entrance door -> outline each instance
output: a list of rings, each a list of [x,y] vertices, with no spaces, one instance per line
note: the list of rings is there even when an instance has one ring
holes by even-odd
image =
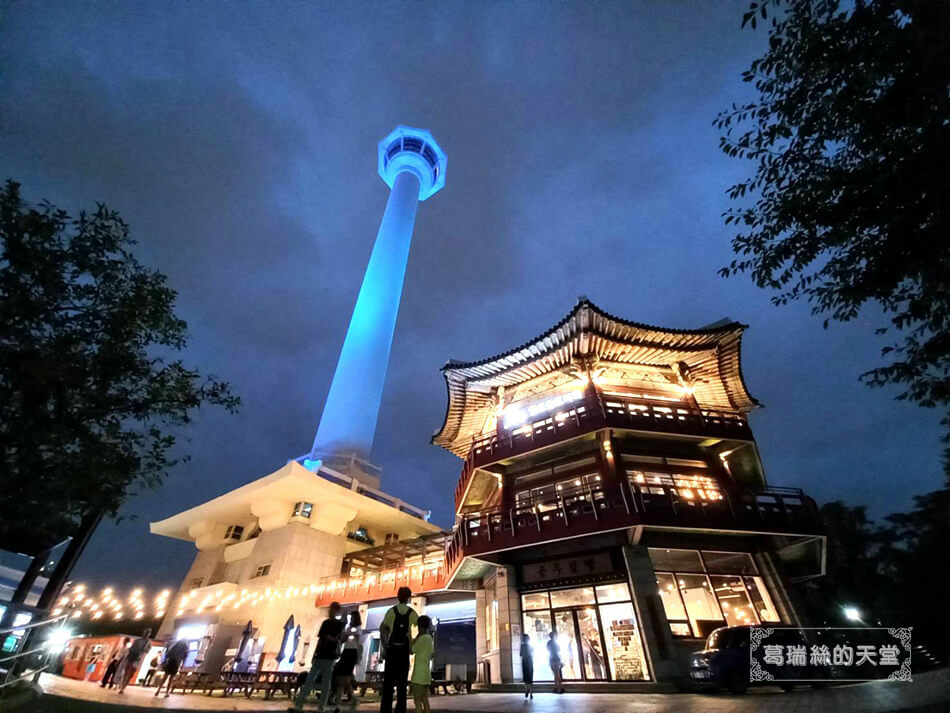
[[[592,681],[609,680],[605,663],[600,624],[598,614],[594,608],[573,609],[555,610],[554,615],[555,628],[563,665],[563,679],[568,680],[583,680]]]

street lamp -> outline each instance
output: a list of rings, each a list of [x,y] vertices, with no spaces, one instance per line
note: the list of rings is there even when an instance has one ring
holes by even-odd
[[[843,608],[843,612],[846,619],[850,621],[862,622],[861,613],[856,607],[852,606],[847,606]]]

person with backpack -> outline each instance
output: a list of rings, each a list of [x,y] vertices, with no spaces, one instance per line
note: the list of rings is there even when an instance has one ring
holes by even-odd
[[[397,593],[398,603],[387,611],[380,628],[380,633],[384,658],[384,674],[381,694],[380,713],[393,713],[393,687],[396,687],[396,698],[395,713],[406,713],[406,702],[411,646],[411,628],[417,625],[419,616],[409,604],[412,593],[408,587],[401,587]]]

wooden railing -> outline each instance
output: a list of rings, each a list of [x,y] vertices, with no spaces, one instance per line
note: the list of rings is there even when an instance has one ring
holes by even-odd
[[[698,408],[681,403],[640,400],[598,394],[566,405],[559,417],[553,413],[503,434],[494,433],[475,438],[462,469],[455,493],[456,513],[460,510],[474,474],[478,468],[603,428],[616,428],[707,437],[718,437],[751,440],[752,435],[745,417],[739,414]]]
[[[497,508],[461,516],[452,539],[446,547],[446,570],[452,573],[464,557],[532,545],[547,541],[640,525],[648,525],[795,534],[819,534],[823,528],[816,504],[798,488],[767,488],[760,491],[720,492],[718,499],[686,498],[670,486],[646,485],[625,481],[612,488],[593,488],[584,493],[559,494],[537,502],[526,502],[507,509]]]

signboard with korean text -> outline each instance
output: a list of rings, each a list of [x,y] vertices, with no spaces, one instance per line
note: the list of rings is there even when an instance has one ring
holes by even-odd
[[[553,559],[545,561],[522,565],[521,572],[521,582],[525,585],[536,585],[555,582],[561,580],[574,580],[586,578],[598,579],[615,575],[618,570],[609,551],[599,553],[583,554],[571,557]]]
[[[889,680],[911,681],[911,628],[858,627],[822,628],[752,627],[750,631],[750,682],[860,681]]]

